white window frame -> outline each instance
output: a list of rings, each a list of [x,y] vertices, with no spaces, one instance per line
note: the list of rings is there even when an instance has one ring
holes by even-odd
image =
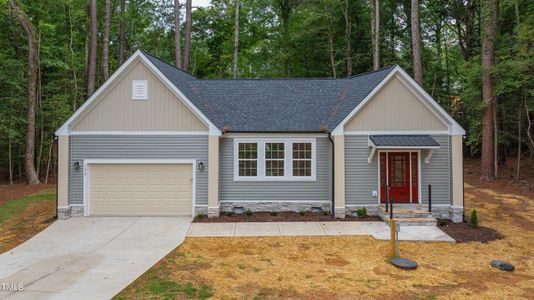
[[[148,100],[148,80],[132,80],[132,100],[138,100],[143,101]],[[136,86],[138,85],[143,85],[144,87],[144,95],[139,97],[137,96],[136,95]]]
[[[234,181],[316,181],[316,138],[234,138]],[[257,176],[239,176],[239,143],[258,143],[258,169]],[[311,176],[293,176],[292,164],[293,160],[292,153],[292,149],[293,143],[311,143],[312,156],[311,163]],[[284,143],[284,176],[266,176],[265,144],[267,143]]]

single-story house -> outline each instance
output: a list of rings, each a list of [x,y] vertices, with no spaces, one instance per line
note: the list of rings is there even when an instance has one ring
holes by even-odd
[[[207,215],[213,217],[224,211],[294,211],[311,210],[332,212],[340,218],[364,206],[371,215],[386,201],[388,186],[390,202],[428,207],[431,187],[432,215],[460,221],[463,213],[463,173],[462,150],[464,129],[398,65],[346,78],[242,79],[199,79],[142,51],[137,51],[55,132],[58,139],[58,212],[62,219],[72,215],[89,216]]]

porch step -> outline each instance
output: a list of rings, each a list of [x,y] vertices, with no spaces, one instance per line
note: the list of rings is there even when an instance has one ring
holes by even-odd
[[[427,209],[423,207],[419,207],[418,205],[410,205],[408,206],[394,206],[393,213],[393,218],[400,222],[401,226],[433,226],[437,224],[436,218],[433,218],[431,213],[429,213]],[[380,206],[378,209],[378,216],[382,218],[385,222],[389,223],[390,217],[390,213],[386,211],[384,206]]]

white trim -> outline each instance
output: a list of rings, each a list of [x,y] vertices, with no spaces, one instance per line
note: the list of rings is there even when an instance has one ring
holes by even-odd
[[[435,149],[430,149],[427,153],[426,157],[425,158],[425,163],[427,164],[429,163],[431,158],[434,153]]]
[[[197,135],[202,136],[209,135],[209,131],[71,131],[71,135],[129,135],[133,136],[140,135],[161,135],[182,136],[193,136]]]
[[[223,138],[328,138],[328,133],[305,133],[291,132],[285,133],[263,132],[229,132],[222,135]]]
[[[171,83],[167,77],[157,68],[154,65],[140,50],[137,50],[129,59],[114,72],[112,76],[93,93],[84,103],[55,133],[57,136],[64,135],[71,135],[71,126],[84,111],[89,108],[104,91],[118,78],[123,75],[123,72],[139,57],[146,65],[179,99],[177,100],[182,100],[186,106],[194,112],[209,128],[209,134],[221,136],[221,131],[194,105],[175,85]]]
[[[381,205],[381,191],[380,168],[380,153],[386,153],[386,180],[390,179],[389,178],[388,169],[388,157],[387,152],[410,152],[408,153],[417,152],[418,170],[418,204],[422,206],[422,192],[421,181],[422,177],[421,170],[421,150],[415,149],[411,150],[378,150],[378,164],[377,162],[378,168],[378,205]],[[410,168],[410,194],[412,194],[411,177],[411,165]],[[410,198],[410,203],[397,203],[397,205],[402,204],[412,204],[412,195]],[[410,164],[411,162],[411,154],[410,156]]]
[[[438,149],[441,147],[437,146],[374,146],[378,149],[388,149],[392,150],[397,149],[402,150],[406,150],[413,149],[411,150],[426,149]]]
[[[344,130],[345,124],[351,120],[375,95],[395,74],[401,75],[413,87],[422,95],[424,99],[428,101],[432,107],[431,111],[436,114],[436,110],[451,124],[446,124],[449,128],[448,134],[465,135],[465,131],[443,108],[427,93],[400,67],[396,66],[354,109],[332,130],[332,135],[345,135]]]
[[[236,204],[241,203],[268,203],[272,202],[279,203],[331,203],[331,201],[325,200],[311,200],[307,201],[293,200],[248,200],[244,201],[240,200],[235,201],[229,200],[221,200],[220,203],[232,203]]]
[[[234,172],[234,181],[312,181],[316,181],[316,138],[280,138],[274,137],[272,138],[234,138],[233,144],[234,150],[233,166]],[[311,143],[312,148],[311,171],[311,176],[307,177],[303,176],[292,176],[292,143]],[[265,143],[284,143],[285,152],[284,153],[284,176],[276,177],[271,177],[265,176]],[[239,176],[238,151],[238,143],[258,143],[257,170],[257,176]]]
[[[84,216],[88,216],[90,215],[89,211],[90,205],[89,193],[88,189],[89,185],[89,178],[88,174],[90,165],[93,164],[192,164],[192,217],[196,216],[195,215],[196,199],[196,177],[197,159],[84,159],[83,162],[83,196]]]
[[[449,131],[345,131],[343,135],[348,136],[375,135],[449,135]]]

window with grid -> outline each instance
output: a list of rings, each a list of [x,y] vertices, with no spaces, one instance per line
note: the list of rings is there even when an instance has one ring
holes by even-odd
[[[284,165],[285,147],[285,143],[265,143],[265,176],[270,177],[283,177],[285,173],[284,172]]]
[[[312,177],[312,143],[293,143],[292,146],[292,162],[293,176],[298,177]]]
[[[239,162],[239,176],[247,177],[253,177],[258,175],[258,143],[239,143],[238,164]]]

